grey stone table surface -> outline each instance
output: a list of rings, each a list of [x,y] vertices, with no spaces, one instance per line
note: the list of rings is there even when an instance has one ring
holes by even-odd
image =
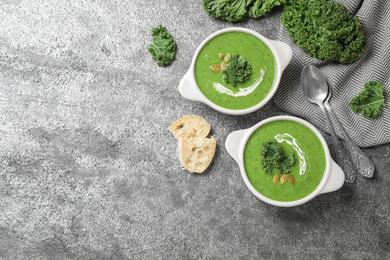
[[[390,259],[390,189],[389,162],[390,144],[364,150],[376,165],[375,178],[370,180],[359,178],[354,185],[345,185],[337,192],[319,196],[308,203],[295,208],[279,208],[265,204],[252,195],[241,178],[238,167],[225,149],[224,143],[229,132],[249,127],[270,116],[286,114],[278,109],[272,101],[260,110],[246,116],[230,116],[219,113],[200,103],[184,100],[177,91],[179,81],[189,67],[195,49],[204,38],[218,29],[234,26],[250,28],[273,40],[277,38],[282,8],[278,8],[262,19],[233,24],[208,17],[202,7],[202,1],[122,1],[93,1],[0,0],[0,259]],[[215,158],[206,173],[199,175],[182,170],[176,155],[177,142],[166,129],[175,119],[188,114],[200,115],[209,122],[218,144]],[[146,49],[151,40],[150,28],[164,24],[177,42],[178,50],[174,63],[170,67],[159,68]],[[323,134],[330,144],[331,139]]]

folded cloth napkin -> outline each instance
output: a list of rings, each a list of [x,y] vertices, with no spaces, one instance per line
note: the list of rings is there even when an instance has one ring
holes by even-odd
[[[279,108],[290,113],[304,118],[326,132],[330,133],[323,114],[318,106],[307,101],[303,93],[301,83],[301,74],[304,67],[310,64],[315,66],[323,72],[332,90],[332,96],[330,103],[343,128],[357,145],[363,147],[368,147],[390,142],[390,0],[336,0],[344,5],[361,19],[363,31],[368,44],[364,55],[358,60],[348,65],[323,61],[310,57],[292,41],[285,27],[281,25],[278,39],[287,43],[293,48],[293,59],[283,74],[279,88],[275,96],[274,101]],[[383,108],[381,115],[374,119],[368,118],[352,111],[348,104],[353,97],[363,90],[366,82],[375,80],[384,85],[384,92],[386,107]],[[335,124],[333,124],[339,137],[344,138]]]

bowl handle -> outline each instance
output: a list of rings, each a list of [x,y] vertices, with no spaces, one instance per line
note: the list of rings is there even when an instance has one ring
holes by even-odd
[[[227,138],[225,144],[226,149],[228,152],[233,158],[237,163],[240,163],[239,156],[239,152],[240,144],[243,138],[243,137],[247,130],[245,129],[246,130],[241,130],[230,133]]]
[[[199,89],[197,88],[196,83],[191,74],[189,70],[183,77],[180,82],[178,87],[179,91],[179,92],[184,98],[195,101],[202,101],[202,95]]]
[[[322,189],[320,193],[326,193],[335,191],[339,189],[343,186],[345,180],[345,176],[343,171],[339,165],[337,165],[332,159],[331,163],[329,175],[329,179],[328,179],[326,184],[325,185]]]
[[[281,71],[283,72],[284,70],[290,62],[292,58],[293,54],[292,49],[289,45],[283,42],[279,41],[270,40],[271,43],[275,48],[277,50],[280,67]]]

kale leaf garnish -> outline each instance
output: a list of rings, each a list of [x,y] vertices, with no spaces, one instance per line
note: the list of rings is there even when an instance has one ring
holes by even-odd
[[[248,61],[245,60],[241,58],[237,55],[232,55],[231,59],[230,57],[230,62],[226,69],[226,70],[223,71],[223,78],[225,82],[229,83],[233,86],[235,86],[237,82],[243,82],[248,79],[250,78],[251,72],[251,67]]]
[[[274,141],[269,141],[263,144],[262,157],[263,167],[266,173],[269,174],[271,173],[273,169],[278,163],[278,162],[282,157],[282,151],[280,145],[277,141],[273,140]]]
[[[168,32],[165,27],[160,25],[152,29],[153,43],[148,46],[148,50],[152,55],[154,59],[159,60],[158,65],[160,66],[164,66],[168,65],[172,63],[176,54],[177,46],[172,37]]]
[[[295,161],[295,155],[292,153],[287,156],[283,154],[280,144],[275,140],[273,140],[263,143],[262,157],[263,167],[264,171],[268,174],[271,174],[273,169],[276,168],[280,174],[284,174],[289,173],[294,165]]]
[[[277,169],[278,169],[280,173],[284,174],[289,173],[294,165],[295,161],[295,156],[292,152],[291,154],[286,156],[282,156],[282,157],[279,162],[278,160]]]
[[[384,101],[384,97],[383,90],[384,86],[376,81],[370,81],[364,85],[364,90],[361,92],[350,101],[349,105],[354,112],[358,112],[367,117],[374,118],[381,114],[381,109],[386,106]]]

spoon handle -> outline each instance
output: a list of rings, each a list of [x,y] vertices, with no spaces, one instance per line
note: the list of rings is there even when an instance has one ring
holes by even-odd
[[[356,171],[354,166],[349,159],[347,154],[344,148],[341,144],[336,134],[332,125],[329,117],[325,109],[324,105],[321,104],[320,106],[322,110],[330,130],[331,134],[332,138],[333,136],[334,145],[336,153],[336,161],[343,170],[345,175],[345,182],[350,183],[354,183],[356,180]]]
[[[333,118],[338,128],[339,128],[343,135],[345,139],[346,145],[351,155],[353,161],[358,171],[362,176],[366,178],[370,178],[373,177],[374,169],[375,169],[374,165],[370,160],[361,150],[349,137],[348,135],[340,124],[337,118],[333,112],[333,110],[328,101],[326,100],[324,103],[328,111]]]

